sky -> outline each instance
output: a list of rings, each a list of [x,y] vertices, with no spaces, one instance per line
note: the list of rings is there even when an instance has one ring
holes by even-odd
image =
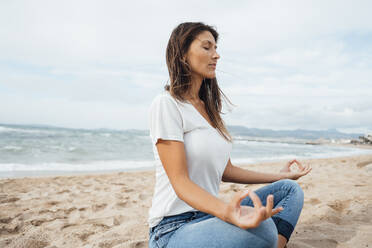
[[[1,0],[0,5],[0,123],[25,124],[40,124],[78,128],[148,129],[148,110],[153,98],[161,92],[168,79],[165,57],[165,49],[172,30],[179,24],[186,21],[201,21],[216,28],[220,36],[217,50],[221,57],[217,65],[216,73],[219,86],[235,106],[224,105],[223,118],[227,125],[240,125],[252,128],[267,128],[276,130],[301,129],[323,130],[335,128],[345,132],[372,132],[372,1],[207,1],[110,1],[68,1],[31,1]]]

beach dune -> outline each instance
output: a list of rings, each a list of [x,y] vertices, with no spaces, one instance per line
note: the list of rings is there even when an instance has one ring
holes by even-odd
[[[54,176],[35,178],[0,179],[0,247],[23,247],[27,248],[46,247],[103,247],[107,248],[136,247],[147,247],[148,237],[148,227],[146,222],[154,188],[155,176],[153,170],[143,172],[125,172],[105,174]],[[303,160],[303,164],[310,163],[314,169],[310,174],[298,180],[305,193],[305,203],[300,219],[287,247],[372,247],[372,155],[358,155],[360,156]],[[230,200],[233,194],[240,190],[260,188],[264,185],[249,185],[222,183],[220,189],[220,197],[226,201]],[[247,165],[240,165],[253,170],[270,172],[279,171],[284,162],[272,162]]]

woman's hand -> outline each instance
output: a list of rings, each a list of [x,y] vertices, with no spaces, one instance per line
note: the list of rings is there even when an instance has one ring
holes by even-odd
[[[312,169],[310,165],[306,165],[305,167],[298,161],[296,159],[289,161],[280,171],[280,173],[282,173],[286,174],[286,178],[296,180],[301,177],[309,173]],[[295,162],[298,166],[298,170],[296,171],[291,171],[291,168],[290,168]]]
[[[267,219],[283,210],[282,206],[273,210],[273,195],[269,195],[267,198],[267,205],[263,207],[259,197],[253,192],[253,191],[249,190],[245,192],[239,192],[235,194],[231,202],[226,207],[224,216],[224,220],[241,228],[246,229],[251,228],[255,228],[259,226],[261,222]],[[241,201],[248,196],[252,199],[254,207],[240,205]]]

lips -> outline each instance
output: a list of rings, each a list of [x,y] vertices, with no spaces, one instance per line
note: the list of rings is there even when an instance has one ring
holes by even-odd
[[[213,67],[215,70],[216,66],[216,63],[211,63],[213,64],[209,64],[209,66]]]

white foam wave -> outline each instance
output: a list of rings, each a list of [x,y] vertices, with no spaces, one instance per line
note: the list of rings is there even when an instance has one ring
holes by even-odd
[[[7,133],[5,132],[10,132],[27,133],[44,133],[48,134],[52,133],[51,131],[41,130],[34,130],[18,128],[12,128],[0,126],[0,132]]]
[[[72,146],[70,146],[69,148],[68,146],[68,151],[72,152],[73,151],[77,150],[77,148]]]
[[[83,164],[53,163],[27,164],[6,163],[0,164],[0,172],[8,172],[31,171],[67,171],[75,171],[79,172],[90,171],[99,171],[122,170],[149,169],[154,169],[154,161],[122,161],[97,161],[89,163]]]
[[[23,148],[18,146],[14,146],[8,145],[10,146],[6,146],[2,147],[3,150],[18,151],[23,149]]]

